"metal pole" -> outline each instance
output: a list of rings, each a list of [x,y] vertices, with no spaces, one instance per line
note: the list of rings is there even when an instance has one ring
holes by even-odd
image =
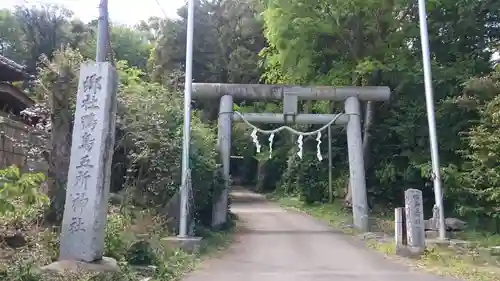
[[[109,31],[108,24],[109,26],[108,17],[108,0],[101,0],[99,6],[98,30],[97,31],[96,54],[96,62],[105,62],[107,55],[107,49],[109,37]]]
[[[433,175],[433,180],[435,199],[435,203],[439,211],[439,239],[446,239],[445,223],[443,206],[442,189],[442,185],[440,173],[440,169],[438,145],[435,118],[434,99],[433,95],[432,80],[431,65],[427,24],[427,17],[425,5],[425,0],[418,0],[419,12],[420,30],[424,76],[426,103],[427,114],[429,130],[431,155]]]
[[[331,126],[328,126],[328,171],[328,178],[329,190],[328,188],[329,194],[329,202],[332,203],[333,201],[333,196],[332,177],[332,147],[331,140]]]
[[[184,109],[183,145],[182,158],[182,181],[180,193],[181,200],[180,201],[180,220],[179,237],[187,237],[187,218],[188,196],[188,191],[186,187],[187,175],[189,168],[189,157],[190,135],[191,104],[192,82],[193,41],[194,21],[193,22],[194,15],[194,0],[188,0],[188,11],[187,34],[185,73]]]

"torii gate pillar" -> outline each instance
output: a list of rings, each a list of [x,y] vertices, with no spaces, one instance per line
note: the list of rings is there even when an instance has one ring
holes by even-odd
[[[220,105],[218,121],[218,135],[217,146],[222,166],[224,181],[224,188],[218,198],[214,198],[215,200],[212,215],[212,227],[217,228],[226,223],[228,214],[228,204],[230,181],[230,164],[231,142],[233,107],[233,97],[230,95],[223,95],[220,100]]]
[[[368,231],[368,210],[367,203],[366,180],[363,153],[362,142],[360,108],[360,100],[356,97],[348,97],[345,102],[345,113],[350,117],[346,127],[349,165],[349,184],[352,196],[352,201],[353,223],[359,230]]]

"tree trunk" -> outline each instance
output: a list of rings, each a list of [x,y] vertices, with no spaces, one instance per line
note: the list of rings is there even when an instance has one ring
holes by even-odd
[[[286,180],[284,192],[287,194],[292,190],[291,187],[293,181],[292,180],[293,175],[292,170],[293,169],[296,162],[296,156],[294,152],[295,151],[292,147],[291,150],[293,152],[288,154],[287,165],[287,169],[285,174],[286,176]],[[294,135],[290,136],[290,141],[293,146],[294,137],[292,136]]]
[[[266,177],[265,169],[264,164],[265,166],[266,161],[258,161],[257,172],[257,177],[256,190],[260,192],[264,191],[265,175]]]
[[[71,149],[71,134],[72,114],[69,105],[69,96],[72,92],[69,88],[70,79],[64,70],[58,75],[53,92],[51,94],[52,108],[51,119],[52,123],[51,146],[51,151],[49,156],[48,185],[48,193],[50,200],[50,207],[46,216],[47,220],[51,223],[59,225],[62,220],[64,209],[65,200]]]
[[[369,100],[366,104],[364,120],[363,133],[363,154],[365,170],[369,167],[370,155],[371,134],[370,130],[374,120],[374,102]]]

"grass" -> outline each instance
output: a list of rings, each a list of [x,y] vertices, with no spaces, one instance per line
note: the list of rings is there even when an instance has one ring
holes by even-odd
[[[147,210],[130,207],[123,209],[115,207],[110,209],[106,231],[105,246],[105,256],[111,257],[118,260],[122,273],[104,275],[80,272],[76,274],[67,275],[63,277],[39,272],[38,268],[57,260],[59,245],[57,230],[43,224],[40,219],[44,206],[36,206],[8,216],[0,217],[0,280],[27,281],[135,281],[150,277],[150,281],[169,281],[178,280],[186,273],[194,269],[205,257],[218,253],[229,245],[232,240],[235,229],[234,225],[228,225],[225,231],[213,232],[206,230],[199,230],[205,242],[199,251],[192,253],[168,247],[162,243],[161,238],[168,236],[164,228],[164,220]],[[18,247],[8,246],[4,238],[17,231],[21,233],[26,242]]]
[[[382,241],[375,238],[370,239],[366,239],[367,246],[401,262],[441,276],[446,276],[459,278],[468,281],[500,281],[500,261],[487,250],[487,247],[500,245],[500,235],[496,234],[472,230],[468,230],[458,234],[457,239],[464,240],[470,242],[463,246],[447,247],[434,245],[430,245],[424,254],[419,259],[406,259],[396,256],[395,246],[392,242]],[[277,202],[283,207],[300,211],[308,214],[316,218],[327,222],[332,226],[348,234],[355,235],[355,230],[349,226],[352,220],[351,214],[346,211],[343,207],[337,204],[305,204],[297,198],[274,195],[267,196]],[[394,231],[393,226],[393,221],[389,218],[385,216],[374,216],[371,220],[371,229],[375,232],[382,232],[392,236]]]

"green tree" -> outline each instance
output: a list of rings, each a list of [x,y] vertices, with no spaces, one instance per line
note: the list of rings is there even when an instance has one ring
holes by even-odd
[[[194,82],[246,83],[258,82],[260,76],[259,59],[258,54],[265,44],[265,40],[262,34],[262,24],[258,18],[258,12],[252,0],[208,1],[204,0],[197,3],[195,10],[194,38],[193,73]],[[153,55],[153,74],[156,79],[171,78],[171,74],[177,74],[179,70],[183,70],[185,58],[187,11],[187,6],[179,10],[180,19],[168,21],[164,24],[160,39]]]
[[[364,135],[376,140],[366,152],[366,157],[371,160],[367,168],[368,186],[373,196],[387,203],[399,204],[403,189],[412,186],[423,188],[426,196],[433,192],[426,187],[431,184],[423,81],[417,10],[416,4],[405,1],[348,1],[324,0],[314,2],[270,0],[264,2],[266,9],[264,13],[266,36],[271,47],[264,52],[267,70],[264,78],[283,83],[338,85],[388,85],[392,91],[391,100],[372,109],[374,121],[365,120]],[[464,147],[464,142],[456,137],[460,132],[467,131],[470,125],[469,119],[477,119],[477,113],[453,106],[453,98],[461,95],[462,83],[471,77],[492,71],[489,61],[491,53],[487,47],[493,47],[498,40],[498,20],[494,12],[500,4],[493,1],[464,1],[458,4],[452,1],[440,0],[429,3],[429,24],[434,80],[434,86],[436,90],[438,127],[441,155],[443,166],[462,163],[461,157],[457,152]],[[338,158],[342,161],[333,164],[337,167],[342,167],[346,158],[345,152]],[[370,107],[366,107],[365,118],[370,115]],[[460,198],[446,197],[452,202]],[[372,129],[365,126],[371,123]]]
[[[149,33],[138,29],[120,25],[112,25],[110,28],[110,34],[111,46],[115,60],[122,60],[127,61],[130,66],[139,68],[144,70],[146,69],[151,51],[152,44],[149,40]],[[80,48],[84,56],[93,59],[95,58],[96,51],[97,29],[97,22],[92,22],[87,25],[87,30],[86,41],[82,43]]]
[[[20,38],[16,39],[22,41],[24,54],[23,55],[24,60],[23,63],[27,66],[27,70],[32,73],[36,73],[37,62],[42,54],[46,55],[50,60],[55,50],[70,43],[71,39],[69,35],[69,18],[73,15],[71,11],[55,5],[44,5],[40,7],[30,7],[32,8],[17,6],[13,13],[20,28]]]
[[[74,50],[68,48],[55,52],[51,61],[46,56],[42,58],[39,76],[41,81],[35,89],[39,105],[46,107],[50,113],[50,154],[47,158],[49,166],[48,175],[48,194],[51,202],[50,207],[46,215],[49,221],[55,223],[60,223],[63,215],[70,158],[72,139],[72,128],[76,99],[75,93],[77,90],[79,68],[84,59],[80,53]]]
[[[24,59],[23,55],[24,53],[23,47],[20,43],[19,38],[21,36],[20,27],[19,23],[11,11],[6,9],[2,9],[4,10],[0,10],[0,54],[18,62]]]
[[[63,7],[55,5],[43,5],[39,7],[18,6],[13,11],[4,9],[0,11],[0,54],[26,65],[29,72],[37,73],[37,64],[43,54],[50,60],[56,51],[64,47],[68,47],[72,49],[79,49],[84,57],[92,59],[95,57],[97,26],[97,21],[93,21],[87,24],[78,19],[72,19],[73,12]],[[153,41],[152,30],[148,31],[114,24],[111,28],[111,37],[113,52],[117,60],[127,60],[131,66],[146,69]],[[151,27],[156,26],[151,18]]]
[[[460,197],[468,204],[457,204],[453,206],[459,214],[466,215],[470,219],[474,219],[473,223],[494,227],[497,232],[499,228],[498,208],[500,200],[500,194],[497,190],[500,186],[500,171],[498,167],[500,160],[500,135],[498,131],[500,124],[498,113],[500,109],[500,72],[498,71],[488,76],[470,79],[466,84],[463,96],[456,100],[455,104],[479,112],[480,120],[464,135],[468,145],[462,152],[465,159],[460,171],[450,168],[450,179],[456,181],[456,185],[449,192],[455,196]],[[485,225],[485,219],[494,219],[494,225]]]

